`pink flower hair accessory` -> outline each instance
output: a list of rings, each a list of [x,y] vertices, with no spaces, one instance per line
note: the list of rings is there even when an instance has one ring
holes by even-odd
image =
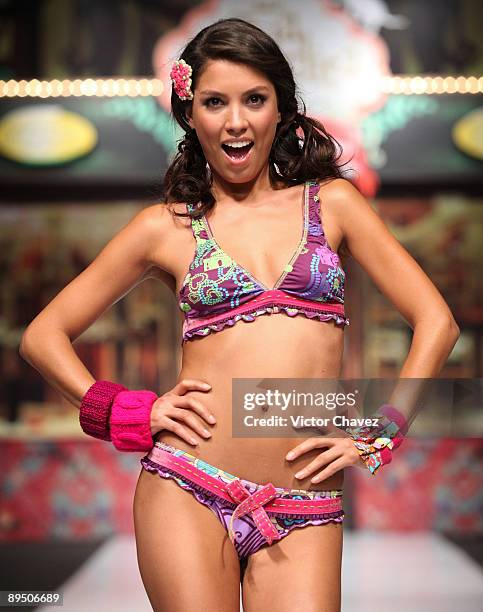
[[[175,92],[181,100],[189,100],[193,99],[193,93],[191,90],[192,78],[191,80],[192,68],[184,59],[174,61],[170,73],[170,77],[172,81]]]

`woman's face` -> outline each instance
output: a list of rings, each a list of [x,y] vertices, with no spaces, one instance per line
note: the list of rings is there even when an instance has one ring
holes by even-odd
[[[207,161],[212,171],[230,182],[239,183],[248,182],[257,176],[268,163],[268,159],[281,115],[278,110],[276,92],[271,82],[261,73],[246,65],[223,60],[210,60],[199,77],[192,102],[192,108],[189,120],[190,126],[195,129]],[[227,143],[231,141],[254,143],[248,148],[229,148]]]

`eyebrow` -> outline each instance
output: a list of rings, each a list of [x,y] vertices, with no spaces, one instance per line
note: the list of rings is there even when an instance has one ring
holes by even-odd
[[[244,94],[248,94],[259,90],[265,90],[269,91],[268,87],[264,85],[260,85],[252,88],[244,92]],[[204,90],[199,93],[202,95],[208,95],[219,96],[224,95],[223,93],[213,90]]]

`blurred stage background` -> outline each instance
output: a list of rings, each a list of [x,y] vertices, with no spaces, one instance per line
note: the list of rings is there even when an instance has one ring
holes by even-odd
[[[481,378],[483,370],[483,105],[482,3],[477,0],[244,1],[146,0],[4,0],[0,2],[0,462],[0,589],[63,589],[65,610],[150,610],[137,570],[133,540],[132,501],[142,454],[124,453],[82,434],[76,409],[62,399],[17,353],[23,329],[54,296],[90,263],[104,245],[139,209],[156,201],[157,189],[181,134],[169,119],[169,67],[188,38],[209,23],[228,16],[248,19],[274,36],[291,61],[309,115],[316,116],[343,145],[353,181],[368,198],[396,236],[428,274],[449,303],[462,333],[440,377]],[[391,610],[478,610],[483,596],[482,439],[477,437],[460,439],[411,438],[399,450],[390,468],[373,480],[361,470],[346,470],[346,529],[343,610],[347,612],[391,605]],[[151,388],[159,393],[173,385],[179,367],[181,318],[173,295],[161,284],[149,278],[118,302],[73,344],[79,356],[95,377],[116,380],[131,388]],[[346,332],[344,378],[396,377],[412,340],[410,329],[354,260],[349,260],[346,304],[351,323]]]

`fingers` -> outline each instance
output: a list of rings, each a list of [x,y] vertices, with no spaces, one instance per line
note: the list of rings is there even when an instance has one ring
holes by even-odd
[[[315,438],[309,438],[305,440],[300,444],[290,451],[286,456],[286,460],[293,460],[299,456],[303,454],[316,448],[327,446],[333,446],[336,440],[334,438],[322,437]]]
[[[198,414],[209,424],[216,424],[216,418],[204,404],[198,400],[192,397],[186,396],[172,398],[172,404],[177,407],[192,410]]]
[[[316,483],[326,479],[334,474],[341,469],[353,465],[359,465],[360,461],[359,454],[350,438],[312,438],[305,440],[286,455],[287,460],[293,460],[303,454],[316,448],[328,447],[328,449],[322,452],[306,466],[295,474],[296,479],[302,479],[312,476],[311,482]],[[323,466],[327,466],[321,470],[320,470]]]
[[[162,422],[162,427],[158,429],[158,431],[161,429],[170,431],[188,443],[197,446],[198,444],[198,439],[193,436],[192,431],[177,421],[173,420],[167,416],[163,416],[161,420]]]
[[[181,421],[195,432],[201,436],[205,438],[210,438],[212,434],[199,419],[198,417],[188,410],[181,408],[177,408],[173,407],[169,412],[169,416],[172,420]]]
[[[157,399],[153,406],[151,417],[151,431],[153,435],[162,430],[171,431],[190,444],[197,446],[200,440],[192,433],[196,433],[206,439],[211,437],[211,433],[194,413],[200,416],[207,423],[213,426],[216,422],[216,418],[203,403],[191,396],[187,395],[188,391],[207,391],[212,388],[209,384],[197,379],[183,379],[169,391]]]
[[[322,481],[328,478],[334,474],[338,471],[348,466],[347,460],[345,456],[342,456],[337,459],[331,462],[326,468],[319,472],[311,479],[311,483],[317,483]]]
[[[295,478],[302,479],[309,477],[317,471],[323,466],[333,461],[338,458],[341,454],[341,450],[336,447],[334,447],[323,452],[301,470],[295,474]]]
[[[173,387],[172,392],[178,395],[184,395],[186,392],[195,390],[198,391],[207,391],[211,390],[211,385],[207,382],[196,379],[182,379]]]

